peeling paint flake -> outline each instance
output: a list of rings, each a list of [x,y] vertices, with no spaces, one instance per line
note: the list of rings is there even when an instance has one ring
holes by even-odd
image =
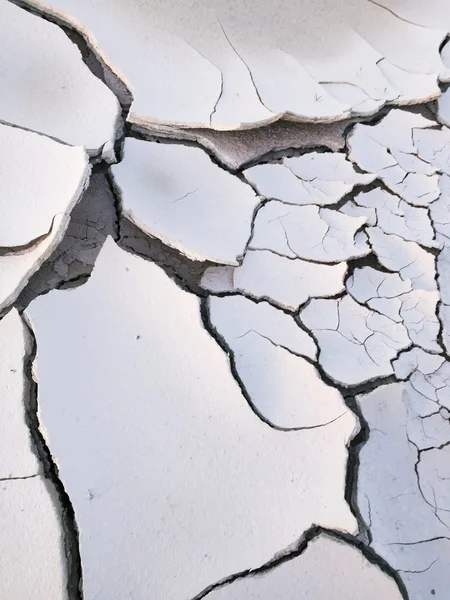
[[[329,123],[313,122],[315,123],[280,120],[260,127],[240,130],[217,130],[205,127],[199,128],[192,127],[186,128],[158,123],[149,123],[134,115],[130,115],[128,119],[133,131],[143,136],[197,143],[214,155],[219,163],[231,170],[235,171],[259,160],[272,152],[281,152],[292,148],[299,149],[308,149],[314,147],[324,147],[333,151],[340,151],[344,146],[344,133],[348,124],[347,120]]]
[[[401,298],[403,294],[407,294],[412,289],[410,280],[404,281],[398,273],[390,273],[377,270],[371,267],[356,268],[353,273],[346,282],[346,286],[349,293],[354,299],[372,309],[385,315],[394,321],[401,322],[400,310],[402,305]]]
[[[441,252],[440,257],[445,252],[445,245],[450,246],[450,223],[448,217],[450,209],[450,177],[446,175],[441,175],[439,182],[440,192],[440,197],[430,205],[430,215],[433,227],[436,233],[436,237],[441,240],[441,244],[444,248],[443,252]]]
[[[298,326],[293,317],[275,308],[266,302],[255,302],[241,296],[231,296],[223,298],[215,297],[209,298],[209,311],[213,325],[222,336],[225,331],[228,339],[243,339],[247,330],[267,339],[276,346],[282,347],[294,354],[306,357],[315,360],[317,353],[316,344],[310,335]]]
[[[74,148],[60,144],[42,136],[12,127],[0,125],[0,143],[1,181],[2,196],[0,206],[0,248],[27,246],[47,234],[51,228],[53,218],[58,214],[65,213],[68,205],[83,189],[89,174],[86,155],[81,147]]]
[[[447,88],[439,97],[437,103],[438,110],[437,117],[439,122],[447,126],[450,126],[450,93]]]

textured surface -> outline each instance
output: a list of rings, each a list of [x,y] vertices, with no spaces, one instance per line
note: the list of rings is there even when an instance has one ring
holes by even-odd
[[[65,559],[62,546],[62,536],[54,504],[45,481],[40,475],[26,480],[0,481],[0,547],[2,567],[2,577],[0,583],[0,592],[3,598],[10,598],[16,600],[26,600],[32,597],[54,600],[66,600],[65,582],[66,578],[65,567]]]
[[[33,302],[29,309],[38,344],[37,369],[40,408],[50,445],[57,456],[62,478],[76,510],[79,527],[85,593],[91,598],[121,598],[127,593],[172,598],[190,598],[212,583],[248,567],[256,568],[295,542],[313,523],[354,533],[357,524],[344,499],[347,446],[357,428],[356,418],[342,406],[346,415],[328,426],[310,431],[286,433],[272,430],[253,414],[228,371],[226,357],[201,326],[198,299],[178,289],[159,268],[124,252],[108,239],[99,255],[90,282],[77,290],[53,292]],[[62,398],[58,390],[74,368],[82,374]],[[140,555],[154,568],[144,571],[136,557]]]
[[[412,380],[406,384],[396,383],[359,398],[358,403],[371,430],[371,437],[360,452],[360,469],[358,481],[358,501],[363,517],[370,526],[373,548],[400,573],[406,585],[411,598],[418,599],[429,596],[445,598],[449,581],[445,566],[449,559],[448,528],[442,516],[446,508],[444,497],[448,499],[448,481],[440,478],[446,478],[446,462],[445,448],[433,450],[433,433],[430,437],[424,427],[422,435],[426,438],[426,446],[417,447],[416,423],[421,421],[426,427],[427,415],[420,410],[426,402],[436,406],[432,393],[427,401],[425,389],[431,374],[424,376],[419,369]],[[449,439],[450,425],[447,419],[446,445]],[[440,487],[434,488],[433,479],[440,481]],[[395,462],[390,459],[396,457]]]
[[[0,0],[3,29],[0,63],[0,595],[7,600],[116,600],[150,598],[156,600],[315,599],[320,600],[448,600],[450,547],[450,143],[448,85],[450,78],[450,8],[446,0],[298,0],[163,2],[156,0]]]

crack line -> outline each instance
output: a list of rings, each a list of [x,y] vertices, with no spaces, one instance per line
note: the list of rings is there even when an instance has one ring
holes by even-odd
[[[29,429],[35,453],[43,469],[43,476],[53,485],[59,501],[60,516],[64,551],[66,560],[67,578],[67,588],[68,600],[83,600],[83,593],[82,584],[83,580],[81,559],[79,545],[79,534],[73,507],[69,497],[59,476],[59,471],[41,429],[38,405],[38,385],[33,373],[33,366],[36,359],[37,350],[36,339],[30,323],[24,314],[22,317],[23,323],[29,342],[29,346],[25,361],[24,373],[26,384],[26,388],[24,396],[26,400],[25,410],[26,422]]]

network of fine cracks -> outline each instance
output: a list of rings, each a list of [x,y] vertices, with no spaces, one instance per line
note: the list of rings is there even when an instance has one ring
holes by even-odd
[[[207,301],[210,296],[242,295],[254,302],[268,302],[286,314],[311,335],[317,344],[318,354],[316,359],[304,359],[314,366],[323,381],[341,393],[348,408],[357,415],[361,430],[349,443],[345,497],[359,525],[359,532],[356,537],[337,531],[327,530],[318,525],[305,532],[294,549],[289,549],[258,569],[242,571],[210,586],[192,599],[199,600],[213,590],[243,577],[257,575],[303,553],[311,541],[321,535],[328,535],[355,547],[370,561],[395,580],[404,599],[409,597],[400,575],[370,548],[372,537],[369,523],[365,523],[358,506],[356,494],[360,451],[369,438],[370,429],[357,404],[354,397],[400,380],[394,374],[373,378],[356,385],[345,385],[333,379],[320,362],[322,349],[314,332],[305,328],[297,317],[310,303],[310,298],[294,311],[281,307],[269,297],[257,297],[240,289],[230,292],[211,292],[201,287],[201,280],[206,270],[215,264],[188,259],[181,252],[146,234],[123,216],[120,194],[115,185],[106,163],[96,162],[91,178],[90,186],[72,213],[71,222],[64,238],[54,253],[31,279],[14,305],[22,312],[33,299],[54,289],[83,285],[89,277],[104,240],[110,234],[121,248],[157,264],[184,290],[197,295],[200,300],[202,322],[205,328],[228,355],[231,373],[256,416],[269,426],[274,427],[256,408],[237,370],[232,349],[211,323]],[[64,534],[68,576],[68,592],[70,600],[79,600],[83,597],[81,564],[76,516],[59,477],[57,467],[41,431],[37,411],[37,385],[32,376],[32,365],[36,352],[34,337],[29,329],[32,346],[27,361],[26,372],[29,389],[27,412],[28,424],[45,475],[55,489],[61,509],[61,521]],[[117,96],[123,109],[122,116],[115,147],[117,157],[121,158],[124,139],[129,136],[150,140],[157,140],[124,123],[132,99],[125,85],[112,75],[91,52],[88,45],[79,32],[64,26],[64,31],[80,49],[87,65]],[[299,157],[311,152],[324,153],[330,150],[320,143],[300,150],[295,147],[266,152],[262,157],[253,158],[238,166],[220,162],[213,150],[206,148],[214,162],[250,186],[242,171],[258,164],[279,164],[285,157]],[[364,256],[348,258],[344,281],[345,285],[357,269],[371,267],[388,274],[397,272],[388,267],[373,250],[373,245],[369,239],[369,252]],[[381,190],[393,193],[379,174],[372,183],[356,187],[325,208],[341,213],[344,206],[354,202],[357,195],[363,191]],[[373,117],[355,120],[345,125],[348,134],[356,122],[377,125],[390,111],[384,107]],[[244,261],[253,237],[256,217],[273,198],[262,196],[253,216],[251,233],[243,257]],[[406,111],[430,118],[435,110],[433,104],[429,106],[405,107]],[[440,319],[437,340],[440,355],[449,360],[442,339],[443,325]],[[172,131],[173,139],[158,140],[164,143],[172,143],[201,145],[195,139],[185,140],[178,138]],[[438,250],[419,244],[422,250],[435,258]],[[413,347],[409,345],[397,352],[391,363]],[[348,292],[345,288],[341,293],[329,298],[341,299]],[[333,150],[348,156],[348,143],[345,149]],[[436,307],[436,316],[439,320],[439,302]],[[366,173],[363,169],[356,167],[357,172]],[[439,282],[436,274],[436,285],[439,292]],[[418,450],[418,463],[422,450]],[[378,215],[374,225],[378,226]],[[367,302],[360,303],[367,308]],[[26,3],[15,2],[22,6]]]
[[[232,351],[210,324],[207,307],[208,292],[201,288],[200,279],[210,264],[192,261],[159,240],[143,234],[137,227],[122,216],[120,200],[108,176],[107,167],[100,164],[95,167],[90,186],[72,214],[72,220],[65,237],[56,251],[33,277],[16,302],[16,307],[22,310],[36,297],[53,289],[83,285],[89,277],[95,263],[95,259],[107,234],[111,235],[124,250],[134,253],[157,264],[183,289],[199,296],[201,300],[201,315],[204,326],[229,356],[230,369],[242,392],[257,416],[271,426],[255,408],[251,399],[236,370]],[[403,596],[407,597],[399,575],[389,567],[386,562],[370,549],[370,529],[361,517],[356,500],[356,488],[358,472],[358,452],[369,436],[369,428],[358,413],[354,397],[357,393],[365,393],[379,386],[388,384],[395,380],[392,376],[368,382],[352,389],[336,384],[323,369],[318,361],[310,361],[317,370],[324,382],[340,391],[348,407],[357,414],[362,429],[349,445],[345,496],[359,524],[359,533],[356,538],[339,532],[328,531],[317,525],[305,533],[294,552],[290,550],[279,558],[255,571],[247,571],[231,576],[224,581],[213,584],[195,598],[199,599],[213,589],[247,575],[252,575],[274,567],[283,561],[299,555],[306,550],[308,542],[317,536],[325,533],[358,548],[368,560],[376,564],[396,581]],[[52,476],[61,490],[60,501],[66,516],[66,537],[70,540],[71,548],[68,561],[71,570],[70,597],[78,600],[82,584],[81,565],[77,543],[78,535],[74,511],[58,477],[53,463]],[[107,224],[102,221],[103,231],[99,231],[99,239],[90,240],[80,235],[80,227],[74,227],[79,219],[84,218],[87,223],[92,222],[91,215],[99,196],[103,197]],[[74,244],[90,244],[92,240],[91,258],[85,261],[73,260],[71,253]],[[373,255],[349,261],[347,276],[358,266],[377,263]],[[59,261],[64,265],[66,257],[70,267],[61,277],[53,266]],[[39,432],[37,423],[31,420],[30,429]],[[37,386],[33,383],[33,397],[36,398]],[[295,314],[285,311],[293,320]],[[79,584],[72,583],[78,578]]]

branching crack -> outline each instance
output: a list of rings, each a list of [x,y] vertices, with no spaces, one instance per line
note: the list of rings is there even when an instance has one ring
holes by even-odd
[[[404,600],[409,597],[399,573],[423,573],[430,569],[438,559],[421,571],[395,570],[370,547],[372,542],[372,510],[370,499],[367,495],[367,523],[362,516],[357,500],[359,455],[371,432],[355,398],[356,394],[367,392],[398,380],[394,377],[375,378],[358,386],[343,386],[333,381],[324,371],[319,362],[297,353],[254,330],[249,330],[240,337],[253,333],[265,339],[272,344],[302,358],[316,368],[321,379],[341,393],[347,406],[356,416],[360,424],[359,433],[349,442],[345,489],[345,498],[358,523],[359,531],[356,537],[314,525],[301,537],[293,551],[291,547],[260,568],[244,570],[208,587],[192,600],[201,600],[213,590],[245,577],[261,574],[303,553],[310,542],[320,535],[326,535],[357,548],[369,561],[395,580]],[[206,292],[198,285],[201,277],[210,264],[191,261],[159,240],[144,234],[123,216],[119,196],[111,183],[115,218],[114,236],[121,248],[159,264],[177,285],[199,297],[201,318],[204,327],[228,356],[231,374],[255,415],[270,427],[279,431],[306,430],[327,426],[341,418],[344,413],[325,423],[307,427],[285,428],[275,426],[258,411],[239,376],[233,351],[211,323]],[[38,386],[33,376],[33,363],[36,357],[36,342],[30,324],[26,322],[30,340],[30,347],[26,363],[27,397],[26,418],[36,453],[42,466],[44,476],[54,488],[59,502],[67,569],[67,587],[69,600],[82,600],[82,567],[79,546],[79,535],[73,506],[60,478],[57,465],[46,442],[38,416]],[[106,84],[119,98],[123,109],[122,118],[126,118],[132,99],[129,89],[120,91],[112,85],[108,85],[107,66],[96,56],[92,57],[93,50],[81,32],[75,32],[71,26],[61,22],[55,17],[34,10],[20,0],[11,0],[16,4],[62,27],[71,40],[78,45],[90,70]],[[258,98],[262,105],[271,112],[261,99],[250,68],[233,45],[218,18],[216,19],[230,47],[246,68]],[[354,337],[345,337],[352,343],[362,345],[370,359],[377,364],[365,346],[368,340],[376,333],[389,338],[384,332],[372,330],[366,320],[366,324],[371,333],[362,341]],[[415,469],[420,492],[439,520],[437,503],[427,501],[420,486],[418,469],[421,453],[432,448],[419,450],[415,444],[418,454]],[[243,256],[251,245],[256,215],[268,199],[263,199],[254,212],[250,235]],[[328,195],[313,184],[315,178],[304,180],[293,173],[311,195],[307,183],[321,194]],[[224,91],[224,80],[221,72],[221,89],[210,116],[211,123]],[[388,545],[411,545],[449,538],[443,536],[406,544],[396,542]],[[346,196],[326,209],[339,209],[350,197]],[[406,22],[410,23],[374,0],[368,0]],[[196,192],[198,187],[171,202],[178,202]],[[252,297],[238,290],[232,293],[215,294],[219,296],[240,294],[245,297]],[[0,481],[31,478],[39,475],[5,478]],[[353,260],[347,274],[363,262]],[[283,223],[280,218],[288,247],[294,255]],[[268,302],[292,316],[292,311],[285,310],[274,304],[270,298],[265,298]],[[403,353],[410,350],[411,346],[398,352],[392,363]],[[373,254],[364,261],[379,261]],[[425,251],[435,255],[435,251],[421,245]],[[384,183],[375,183],[379,188],[388,189]],[[413,264],[417,258],[401,268],[401,271]],[[377,262],[377,269],[390,272]],[[88,239],[84,233],[78,235],[78,239]],[[439,342],[442,347],[442,322]],[[309,262],[321,262],[300,258]],[[85,281],[88,275],[78,281]],[[39,294],[32,292],[33,297]],[[294,260],[298,258],[285,257]]]
[[[250,78],[256,94],[260,103],[271,113],[274,113],[271,109],[266,106],[261,97],[258,89],[254,80],[253,75],[249,66],[233,44],[229,38],[218,16],[216,14],[216,18],[225,38],[235,54],[240,60],[244,65],[248,73]]]

